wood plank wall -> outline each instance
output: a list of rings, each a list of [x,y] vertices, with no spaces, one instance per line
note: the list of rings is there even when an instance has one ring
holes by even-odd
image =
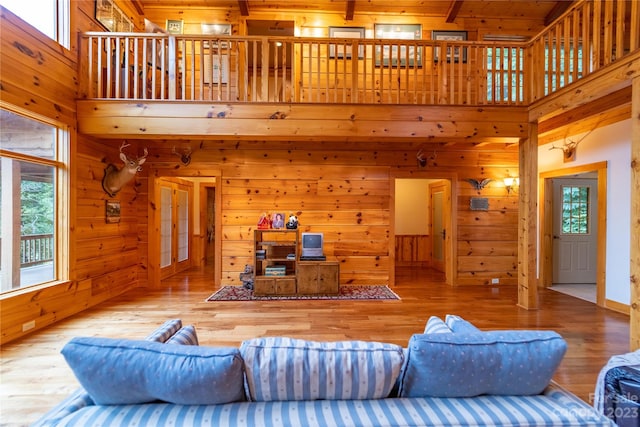
[[[424,177],[426,173],[416,169],[415,154],[420,147],[413,142],[403,146],[386,142],[352,145],[340,143],[186,141],[194,148],[193,161],[188,168],[197,168],[200,162],[220,164],[223,179],[219,184],[222,195],[222,283],[238,284],[238,273],[251,258],[251,235],[260,213],[277,211],[298,213],[302,230],[324,231],[327,236],[327,252],[341,260],[341,283],[386,283],[390,278],[391,200],[392,175]],[[79,72],[86,64],[76,65],[77,48],[74,36],[71,51],[66,51],[34,35],[9,12],[1,8],[0,42],[3,73],[1,87],[3,101],[69,125],[73,144],[71,159],[72,176],[70,232],[69,281],[56,286],[25,291],[1,299],[1,343],[23,336],[22,324],[35,319],[37,330],[134,287],[148,285],[147,173],[144,169],[116,198],[121,202],[121,222],[108,225],[104,219],[104,204],[108,198],[101,188],[104,167],[110,162],[118,164],[117,148],[122,140],[98,141],[75,133],[75,102]],[[488,277],[501,277],[504,283],[510,283],[512,265],[517,264],[516,245],[514,198],[506,198],[499,188],[485,190],[481,195],[491,198],[489,212],[469,213],[468,198],[474,193],[464,179],[492,178],[497,181],[506,175],[517,175],[518,150],[495,146],[491,149],[479,149],[471,143],[452,145],[438,153],[437,164],[429,168],[429,177],[456,176],[458,216],[460,220],[457,245],[460,284],[483,284]],[[167,141],[131,141],[133,151],[148,147],[150,155],[149,163],[177,165]],[[102,30],[94,20],[93,2],[73,2],[72,21],[76,31]],[[195,10],[184,16],[186,29],[201,22],[218,21],[215,15]],[[155,20],[177,17],[158,9]],[[438,26],[424,18],[424,30]],[[342,18],[335,16],[331,23],[343,25]],[[365,25],[362,17],[352,25]],[[20,70],[12,74],[3,70]]]
[[[3,102],[14,106],[17,111],[24,111],[68,126],[72,145],[70,164],[71,181],[69,219],[70,247],[68,280],[55,285],[41,286],[4,295],[0,298],[0,344],[23,336],[22,324],[35,320],[35,331],[137,286],[146,285],[147,279],[145,265],[147,256],[146,195],[135,190],[146,187],[146,178],[142,175],[137,183],[130,183],[116,198],[121,201],[121,222],[116,224],[105,224],[105,201],[110,198],[102,191],[101,182],[105,166],[111,162],[121,167],[118,152],[119,141],[106,144],[77,134],[75,117],[78,80],[75,45],[73,36],[71,50],[66,50],[36,33],[6,9],[1,8],[0,20],[0,66],[2,70],[0,92]],[[101,30],[93,20],[94,2],[72,2],[72,21],[77,31]]]

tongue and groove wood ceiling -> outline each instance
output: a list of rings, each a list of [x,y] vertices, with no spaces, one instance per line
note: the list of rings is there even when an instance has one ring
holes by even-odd
[[[424,0],[417,1],[404,0],[132,0],[141,14],[146,8],[161,7],[192,8],[223,8],[249,18],[253,12],[297,11],[302,12],[326,12],[343,14],[347,21],[351,20],[355,14],[378,15],[444,17],[446,22],[455,23],[457,19],[533,19],[546,26],[559,16],[575,2],[570,0],[558,1],[538,0],[534,1],[518,0]]]

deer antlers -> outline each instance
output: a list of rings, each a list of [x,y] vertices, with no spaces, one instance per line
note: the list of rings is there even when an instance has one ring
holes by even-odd
[[[427,166],[429,160],[435,160],[437,156],[435,150],[434,150],[433,154],[427,157],[425,157],[425,155],[422,149],[420,149],[417,153],[416,155],[417,163],[419,167],[423,168]]]

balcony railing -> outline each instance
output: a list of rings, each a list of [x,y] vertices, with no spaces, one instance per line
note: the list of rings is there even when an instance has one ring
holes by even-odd
[[[54,239],[53,234],[40,234],[36,235],[24,235],[20,237],[20,267],[22,268],[42,264],[53,261],[55,252]],[[2,240],[0,239],[0,249]]]
[[[89,56],[85,93],[93,99],[216,101],[292,103],[475,105],[524,105],[550,94],[640,48],[640,2],[596,0],[580,2],[530,42],[489,42],[278,37],[180,35],[129,33],[84,33],[82,54]]]

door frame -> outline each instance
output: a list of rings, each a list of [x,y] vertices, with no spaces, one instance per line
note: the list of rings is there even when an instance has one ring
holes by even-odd
[[[220,186],[222,181],[221,177],[222,173],[220,169],[201,164],[197,169],[186,167],[172,168],[155,166],[151,163],[148,174],[148,239],[149,243],[148,252],[148,281],[150,286],[159,288],[161,284],[160,263],[160,213],[159,209],[160,203],[160,192],[157,178],[174,177],[209,178],[215,181],[216,190],[215,197],[216,220],[214,226],[214,266],[213,289],[219,288],[222,280],[222,260],[221,249],[222,245],[221,220],[221,191]]]
[[[389,207],[390,216],[389,221],[390,235],[388,241],[389,245],[388,249],[389,259],[389,282],[390,286],[395,285],[395,271],[396,267],[395,256],[395,183],[396,179],[425,179],[444,180],[448,182],[449,191],[445,198],[445,204],[448,211],[448,220],[446,224],[450,230],[445,240],[445,283],[454,287],[457,279],[457,257],[455,256],[457,249],[457,189],[458,177],[456,172],[450,173],[423,171],[411,171],[405,172],[391,171],[389,179],[389,192],[390,196]]]
[[[539,286],[545,288],[552,286],[554,257],[553,248],[553,184],[552,179],[590,172],[596,172],[598,194],[597,213],[598,217],[596,229],[597,237],[596,284],[596,304],[604,308],[606,304],[606,219],[607,181],[607,162],[605,161],[575,167],[544,172],[539,174],[539,207],[540,229]]]

